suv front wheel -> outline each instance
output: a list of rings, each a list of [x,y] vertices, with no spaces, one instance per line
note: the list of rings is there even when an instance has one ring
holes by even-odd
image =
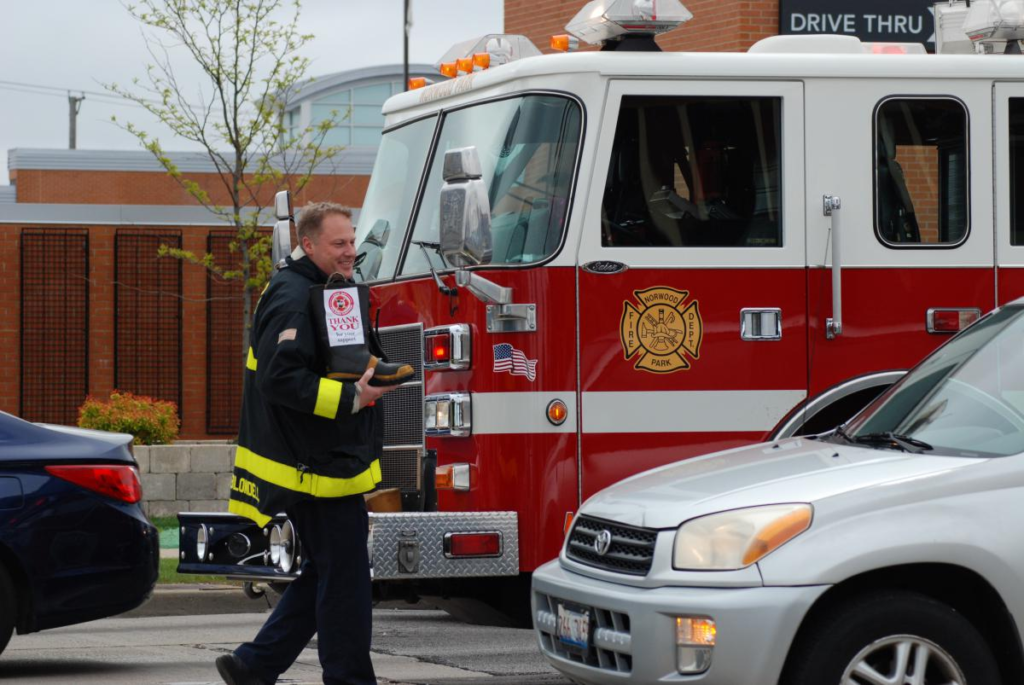
[[[999,685],[1001,681],[998,668],[987,643],[971,622],[950,607],[922,595],[901,593],[878,593],[845,601],[807,626],[795,644],[782,680],[782,685],[879,685],[911,683],[915,685]]]

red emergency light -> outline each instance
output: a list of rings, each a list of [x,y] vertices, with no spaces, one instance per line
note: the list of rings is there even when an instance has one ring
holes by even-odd
[[[451,361],[451,337],[450,333],[446,331],[432,334],[425,336],[425,350],[428,357],[428,363],[435,364],[443,364]]]
[[[976,321],[982,316],[979,308],[950,308],[948,309],[929,309],[926,316],[926,328],[929,333],[940,333],[947,334],[960,332]]]
[[[426,330],[423,335],[423,352],[424,368],[431,371],[462,370],[470,368],[470,327],[466,324],[454,324]]]
[[[463,558],[478,557],[496,557],[502,554],[501,532],[481,532],[479,533],[452,533],[445,536],[445,548],[446,556]]]

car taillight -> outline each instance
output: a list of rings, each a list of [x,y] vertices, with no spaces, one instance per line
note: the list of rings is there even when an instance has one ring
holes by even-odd
[[[142,488],[138,473],[134,466],[127,465],[62,465],[58,466],[48,466],[44,469],[52,475],[113,499],[128,503],[136,503],[142,499]]]

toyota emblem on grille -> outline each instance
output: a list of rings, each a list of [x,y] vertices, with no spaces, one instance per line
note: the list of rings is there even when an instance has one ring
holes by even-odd
[[[595,551],[598,555],[603,556],[608,552],[612,541],[612,535],[610,531],[606,529],[597,534],[593,544]]]

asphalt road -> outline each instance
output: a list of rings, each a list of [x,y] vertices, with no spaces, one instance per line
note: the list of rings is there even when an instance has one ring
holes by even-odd
[[[267,616],[263,613],[115,618],[13,638],[0,660],[0,682],[7,684],[54,685],[133,684],[197,685],[220,682],[213,664],[214,658],[253,636]],[[374,612],[373,661],[381,685],[565,685],[569,684],[549,667],[537,651],[532,631],[463,625],[439,611],[379,609]],[[278,682],[291,685],[322,683],[315,642]]]

